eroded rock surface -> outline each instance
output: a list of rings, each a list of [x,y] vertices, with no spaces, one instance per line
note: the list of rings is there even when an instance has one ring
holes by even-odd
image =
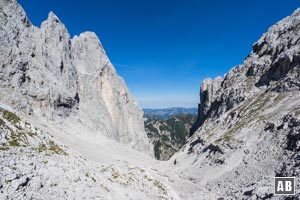
[[[181,152],[174,155],[171,160],[176,160],[177,164],[170,163],[175,172],[174,176],[178,175],[186,181],[192,183],[188,186],[183,182],[178,182],[174,185],[185,199],[196,199],[200,195],[205,199],[283,199],[288,198],[299,199],[300,182],[296,179],[297,195],[290,197],[274,196],[273,180],[274,176],[300,176],[299,165],[299,130],[300,86],[299,82],[300,78],[300,15],[297,9],[292,15],[285,18],[269,28],[268,32],[262,35],[258,42],[254,43],[252,52],[244,61],[244,63],[231,69],[222,79],[218,78],[214,80],[208,79],[204,80],[201,86],[198,119],[191,130],[191,137]]]
[[[115,70],[108,58],[97,36],[91,32],[85,32],[71,39],[65,26],[54,13],[50,12],[47,19],[38,27],[32,25],[25,13],[15,0],[0,0],[0,7],[0,88],[1,102],[12,106],[36,118],[42,118],[54,124],[74,123],[96,134],[105,135],[112,139],[130,146],[145,153],[152,154],[152,150],[144,129],[143,120],[143,112],[131,96],[123,80],[117,75]]]

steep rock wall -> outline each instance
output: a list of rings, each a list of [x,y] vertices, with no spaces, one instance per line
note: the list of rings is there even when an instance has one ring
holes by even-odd
[[[124,82],[117,74],[113,66],[107,57],[99,40],[95,34],[90,32],[83,33],[71,39],[65,26],[54,13],[50,12],[47,20],[42,23],[40,28],[33,26],[23,10],[15,0],[1,0],[0,5],[0,87],[1,102],[8,104],[38,119],[43,118],[53,123],[61,124],[70,119],[74,123],[79,124],[97,134],[105,135],[119,142],[124,143],[144,152],[151,152],[151,147],[145,132],[143,122],[143,112],[131,96]]]

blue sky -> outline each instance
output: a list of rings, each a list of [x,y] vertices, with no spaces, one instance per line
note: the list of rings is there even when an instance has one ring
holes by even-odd
[[[177,106],[186,107],[196,107],[199,101],[199,89],[201,81],[207,77],[213,78],[219,75],[223,75],[234,66],[242,63],[244,58],[250,53],[252,44],[273,24],[284,17],[291,14],[300,4],[300,0],[171,0],[48,0],[39,1],[31,0],[19,0],[33,24],[39,26],[42,21],[46,19],[49,11],[53,11],[67,27],[71,35],[77,35],[85,31],[94,31],[100,39],[110,59],[114,65],[119,75],[124,78],[131,93],[143,108],[161,108]]]

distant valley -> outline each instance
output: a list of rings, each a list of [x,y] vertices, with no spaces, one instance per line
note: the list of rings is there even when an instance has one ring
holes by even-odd
[[[156,109],[144,109],[145,125],[145,129],[148,137],[150,141],[154,147],[154,154],[156,159],[161,160],[167,160],[183,146],[186,142],[189,135],[190,129],[196,120],[197,116],[197,108],[188,108],[172,107],[174,108]]]

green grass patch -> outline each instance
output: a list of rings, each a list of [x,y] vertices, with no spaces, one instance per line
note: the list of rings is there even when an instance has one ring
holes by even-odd
[[[3,151],[5,151],[9,149],[8,147],[4,146],[0,146],[0,150]]]
[[[12,139],[14,140],[10,140],[9,142],[9,146],[17,147],[21,146],[21,145],[18,140]]]
[[[11,132],[10,136],[5,138],[9,141],[8,142],[9,146],[19,147],[20,146],[26,146],[24,145],[26,142],[26,134],[22,132],[16,133]]]
[[[54,154],[58,154],[67,156],[68,154],[63,150],[56,144],[52,141],[50,141],[49,144],[40,144],[38,148],[37,147],[37,151],[40,153],[43,152],[47,152],[46,156],[47,155],[51,155],[48,153],[50,152]]]
[[[64,155],[66,156],[69,155],[56,144],[52,141],[50,141],[49,144],[50,145],[49,150],[53,152],[54,153]]]
[[[4,118],[11,122],[11,123],[15,124],[19,122],[20,120],[20,118],[15,114],[4,109],[0,108],[0,112],[2,113],[3,117]]]
[[[232,139],[234,137],[230,134],[225,134],[223,138],[224,142],[230,142]]]
[[[165,187],[158,181],[157,180],[153,180],[153,185],[155,186],[165,194],[167,194]]]
[[[259,112],[271,101],[271,95],[267,93],[262,93],[260,96],[253,99],[248,103],[251,103],[245,106],[245,104],[236,110],[241,113],[245,113],[245,119],[241,121],[236,122],[234,126],[227,131],[223,136],[223,137],[215,141],[218,143],[222,141],[225,142],[229,142],[233,139],[235,134],[239,131],[247,124],[253,120],[256,119],[264,119],[264,117],[262,116],[258,116]]]
[[[152,182],[152,184],[160,190],[165,194],[167,194],[165,187],[158,181],[154,179],[147,177],[149,176],[144,175],[144,177],[147,181]]]
[[[46,151],[47,149],[45,144],[40,144],[42,145],[39,145],[38,149],[37,149],[39,153]]]

